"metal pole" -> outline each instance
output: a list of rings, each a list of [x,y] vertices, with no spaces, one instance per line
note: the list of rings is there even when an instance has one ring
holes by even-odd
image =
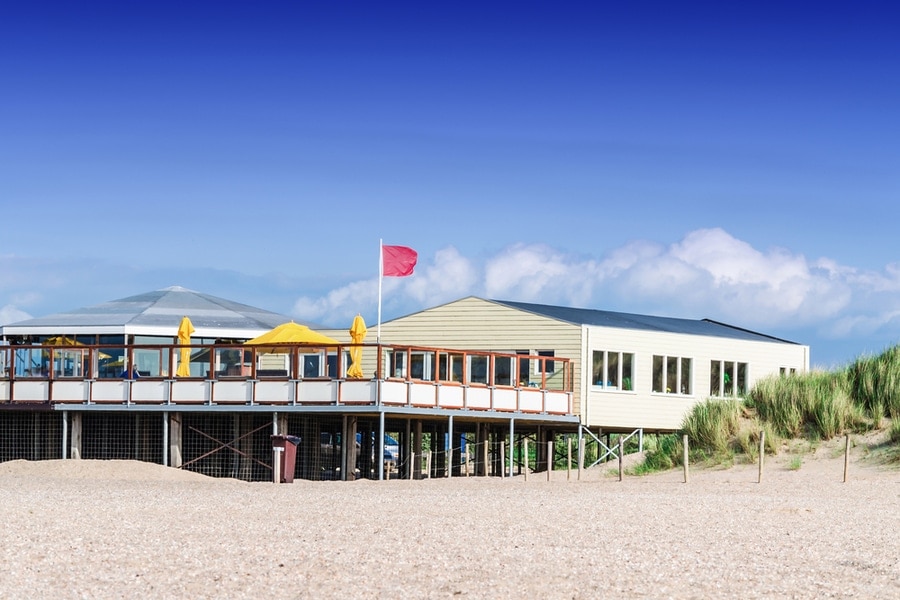
[[[381,481],[384,479],[384,451],[385,429],[385,415],[383,409],[379,413],[379,442],[376,444],[378,460],[378,480]]]
[[[453,416],[451,413],[448,418],[448,440],[446,476],[448,478],[452,478],[452,465],[454,450]]]
[[[510,421],[509,438],[510,442],[509,447],[509,476],[510,478],[514,477],[514,431],[515,431],[514,424],[514,418],[511,418]]]
[[[162,413],[162,417],[163,421],[162,425],[163,435],[162,460],[163,466],[169,466],[169,414],[167,411]]]
[[[64,459],[68,458],[68,416],[68,411],[62,411],[62,418],[63,422],[62,425],[62,458]]]

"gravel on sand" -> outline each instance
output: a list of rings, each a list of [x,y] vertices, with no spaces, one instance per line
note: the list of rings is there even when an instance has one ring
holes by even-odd
[[[13,461],[0,464],[0,502],[3,518],[0,540],[0,598],[444,598],[612,598],[900,598],[900,473],[852,463],[849,481],[843,484],[843,457],[806,459],[799,467],[771,459],[760,483],[756,465],[692,470],[686,485],[681,470],[619,481],[617,471],[601,466],[578,474],[556,471],[551,482],[542,474],[512,478],[459,478],[418,481],[296,482],[282,485],[224,480],[135,461]]]

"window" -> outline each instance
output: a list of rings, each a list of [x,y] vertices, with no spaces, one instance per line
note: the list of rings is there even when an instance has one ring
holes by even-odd
[[[710,395],[718,397],[737,396],[744,396],[748,388],[748,364],[743,362],[712,360],[710,366]]]
[[[482,355],[471,355],[467,357],[469,361],[468,372],[468,377],[469,383],[488,384],[488,367],[489,357]]]
[[[604,351],[594,350],[593,355],[592,381],[593,385],[615,390],[632,390],[634,354],[630,353]]]
[[[521,386],[526,386],[529,384],[530,376],[530,360],[527,358],[518,358],[518,384]],[[527,355],[531,352],[527,350],[516,350],[516,355]]]
[[[439,380],[444,381],[462,382],[463,355],[458,353],[438,353],[439,369]]]
[[[554,361],[550,360],[541,360],[536,362],[536,374],[544,373],[551,374],[554,372]],[[555,350],[539,350],[536,355],[543,357],[555,357]]]
[[[433,380],[433,369],[432,365],[433,357],[433,353],[428,353],[420,351],[412,351],[410,358],[410,376],[412,379],[427,380]]]
[[[796,369],[792,367],[781,367],[780,370],[780,374],[781,376],[785,376],[789,375],[792,376],[796,374]]]
[[[656,393],[666,393],[692,395],[692,359],[688,358],[659,355],[653,355],[652,391]]]
[[[494,385],[500,385],[509,386],[513,384],[513,358],[506,356],[498,356],[494,358],[494,366],[495,370],[494,377]]]

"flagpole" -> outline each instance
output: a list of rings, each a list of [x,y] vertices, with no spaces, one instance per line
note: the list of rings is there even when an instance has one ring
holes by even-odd
[[[378,290],[377,324],[376,343],[380,343],[381,321],[382,291],[383,267],[383,241],[380,237],[379,242],[379,267]]]

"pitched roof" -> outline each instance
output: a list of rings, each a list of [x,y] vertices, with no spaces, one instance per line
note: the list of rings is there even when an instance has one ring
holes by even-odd
[[[183,288],[179,285],[95,305],[9,324],[0,328],[3,335],[90,334],[174,335],[183,316],[187,315],[195,326],[195,337],[219,337],[252,338],[292,319],[287,316]]]
[[[617,328],[708,336],[754,341],[779,342],[793,344],[797,343],[708,319],[697,320],[626,313],[601,310],[565,307],[500,300],[492,300],[492,302],[520,310],[573,324],[610,327]]]

